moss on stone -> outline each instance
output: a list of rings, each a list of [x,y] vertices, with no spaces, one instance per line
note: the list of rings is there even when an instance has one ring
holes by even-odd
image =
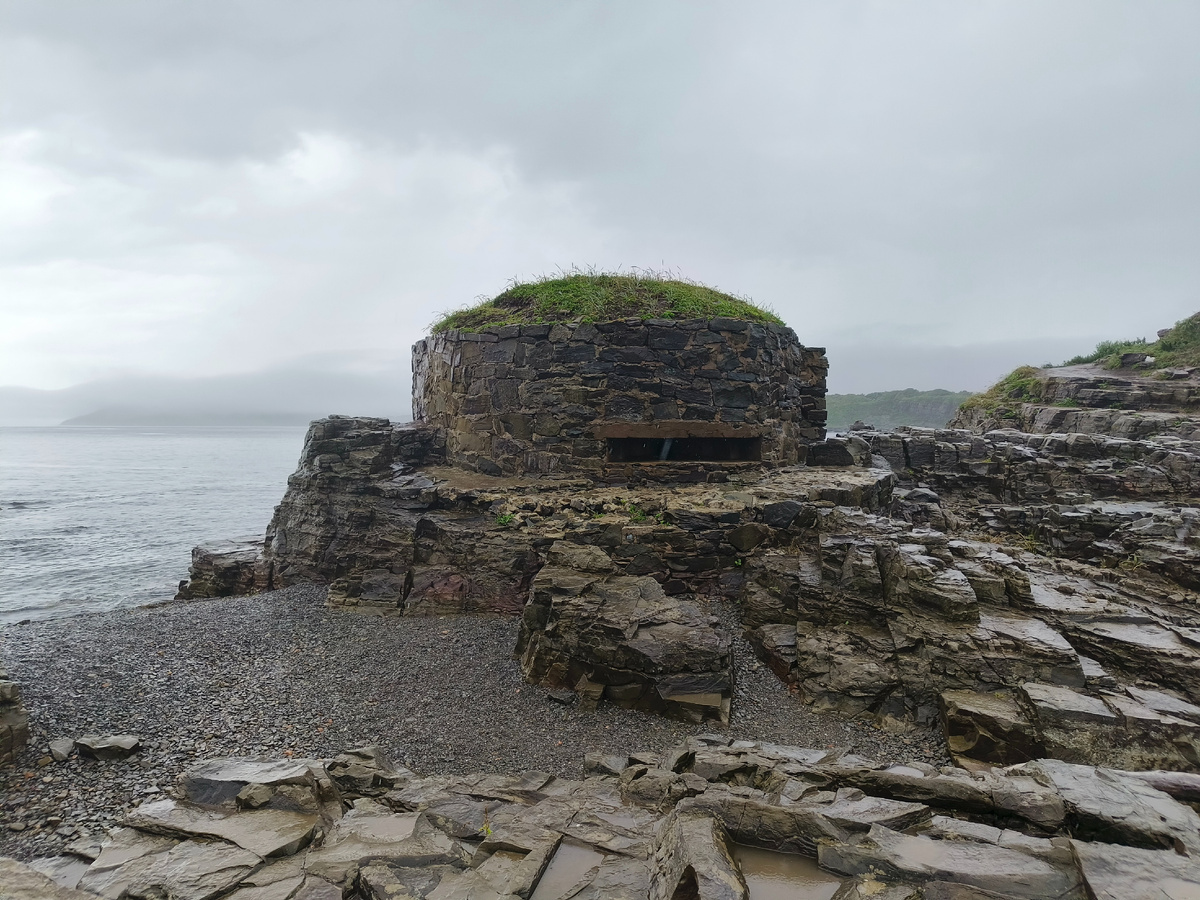
[[[784,324],[777,315],[746,300],[697,283],[653,274],[575,273],[566,276],[513,284],[500,294],[475,306],[448,313],[430,327],[433,332],[455,329],[474,331],[505,325],[612,321],[629,318],[650,319],[730,318],[756,322]]]

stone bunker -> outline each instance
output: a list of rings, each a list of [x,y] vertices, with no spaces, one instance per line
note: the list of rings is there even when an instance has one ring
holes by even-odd
[[[1169,381],[1177,418],[1138,420],[1161,431],[1136,440],[1095,433],[1048,434],[1059,406],[1007,413],[1004,422],[1029,420],[1028,430],[906,429],[825,438],[825,353],[801,345],[794,332],[747,305],[742,319],[724,315],[512,322],[512,308],[494,304],[483,319],[471,311],[414,346],[414,423],[334,416],[311,424],[299,465],[261,543],[197,547],[184,596],[214,596],[314,582],[328,585],[329,605],[386,615],[492,614],[520,617],[513,651],[528,682],[574,692],[581,706],[603,702],[690,719],[728,721],[735,698],[734,647],[742,639],[805,703],[900,731],[940,724],[953,755],[1006,765],[1042,756],[1133,769],[1200,770],[1200,621],[1195,613],[1200,529],[1200,445],[1179,433],[1194,420],[1193,375]],[[1109,422],[1083,403],[1114,396],[1113,372],[1069,369],[1077,421]],[[1125,373],[1123,398],[1160,396],[1161,381]],[[1050,371],[1037,395],[1050,396],[1064,374]],[[1009,408],[985,394],[983,412]]]
[[[823,349],[803,347],[790,327],[725,318],[628,320],[601,323],[519,324],[489,328],[478,333],[449,329],[413,345],[413,419],[444,431],[446,460],[450,465],[495,476],[579,472],[604,480],[722,481],[737,468],[777,467],[804,463],[808,446],[824,440],[827,361]]]

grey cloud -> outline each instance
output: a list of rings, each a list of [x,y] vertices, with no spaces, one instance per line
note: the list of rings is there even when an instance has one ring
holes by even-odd
[[[0,260],[0,280],[16,286],[0,309],[46,295],[70,310],[90,291],[115,313],[107,342],[45,327],[28,339],[38,359],[0,370],[0,382],[62,383],[140,358],[147,368],[181,367],[203,357],[217,369],[243,371],[254,353],[268,366],[316,349],[404,348],[437,312],[559,264],[661,265],[771,304],[810,342],[855,359],[855,378],[874,390],[904,387],[884,351],[972,345],[1088,349],[1098,338],[1147,335],[1200,308],[1200,59],[1194,51],[1200,8],[1193,4],[985,2],[743,4],[260,2],[5,3],[0,53],[9,89],[0,101],[0,138],[30,132],[41,141],[30,159],[67,185],[36,228],[15,224]],[[322,194],[283,181],[271,198],[253,176],[276,177],[313,136],[352,148],[360,174]],[[974,354],[946,351],[944,388],[973,380],[963,367]],[[156,278],[178,302],[154,303]],[[67,268],[93,265],[68,286]],[[878,345],[875,362],[851,349]]]

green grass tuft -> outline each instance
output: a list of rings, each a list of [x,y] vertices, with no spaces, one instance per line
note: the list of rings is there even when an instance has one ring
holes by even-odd
[[[1200,312],[1179,322],[1156,342],[1148,342],[1143,338],[1126,341],[1102,341],[1091,353],[1074,357],[1064,362],[1064,366],[1087,364],[1100,362],[1110,369],[1119,368],[1121,356],[1126,353],[1144,353],[1154,358],[1153,369],[1200,366]]]
[[[434,333],[452,329],[474,331],[505,325],[611,321],[628,318],[649,319],[653,318],[678,319],[723,317],[758,322],[785,324],[774,313],[743,298],[721,292],[704,285],[654,272],[615,273],[574,271],[562,276],[512,284],[502,293],[475,306],[446,313],[430,327]]]
[[[1022,366],[1010,373],[986,391],[968,398],[961,406],[961,410],[982,410],[992,418],[1016,420],[1019,416],[1019,406],[1024,403],[1035,403],[1043,399],[1044,383],[1039,377],[1039,370],[1030,366]]]
[[[1135,340],[1125,341],[1103,341],[1097,344],[1095,350],[1088,354],[1075,356],[1061,364],[1065,366],[1069,366],[1093,363],[1103,361],[1107,364],[1114,359],[1119,361],[1121,354],[1133,352],[1149,352],[1149,346],[1143,337]]]

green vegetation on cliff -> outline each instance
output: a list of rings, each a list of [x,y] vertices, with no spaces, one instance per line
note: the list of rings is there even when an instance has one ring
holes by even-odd
[[[1010,373],[986,391],[969,397],[960,407],[960,411],[965,413],[975,411],[982,413],[990,418],[1005,420],[1018,420],[1021,403],[1036,403],[1042,399],[1045,385],[1039,377],[1040,370],[1030,366],[1022,366]]]
[[[776,315],[746,300],[697,283],[666,277],[657,273],[635,273],[631,274],[574,272],[565,276],[509,285],[504,292],[475,306],[448,313],[430,327],[433,333],[455,328],[471,331],[506,325],[578,322],[599,322],[630,318],[649,319],[653,318],[674,319],[723,317],[750,321],[784,324]]]
[[[1153,369],[1200,366],[1200,312],[1178,322],[1156,342],[1148,342],[1143,338],[1126,341],[1104,341],[1099,343],[1091,353],[1074,357],[1064,362],[1064,366],[1099,363],[1110,369],[1119,368],[1121,356],[1128,353],[1143,353],[1154,359]]]
[[[953,392],[941,389],[925,391],[907,389],[866,394],[831,394],[827,396],[828,428],[834,431],[844,431],[858,420],[885,430],[904,425],[938,428],[943,427],[955,413],[959,406],[971,396],[970,392]]]
[[[1200,312],[1178,322],[1155,342],[1148,342],[1144,339],[1125,341],[1102,341],[1091,353],[1074,357],[1064,362],[1063,366],[1099,364],[1108,369],[1120,369],[1123,354],[1139,353],[1154,361],[1148,365],[1138,364],[1138,374],[1153,376],[1157,371],[1166,377],[1164,370],[1200,366]],[[1019,421],[1021,403],[1039,403],[1044,400],[1045,384],[1043,371],[1030,366],[1022,366],[1003,378],[985,392],[971,396],[961,406],[954,423],[959,426],[965,421]],[[1066,399],[1054,405],[1069,406],[1078,405]],[[1046,369],[1056,368],[1047,364]]]

